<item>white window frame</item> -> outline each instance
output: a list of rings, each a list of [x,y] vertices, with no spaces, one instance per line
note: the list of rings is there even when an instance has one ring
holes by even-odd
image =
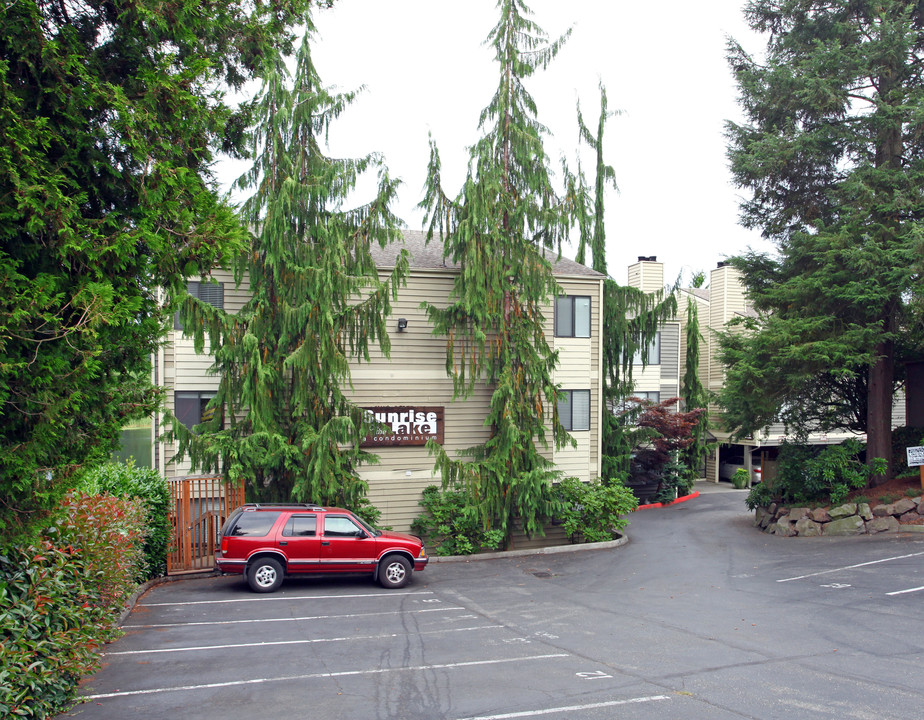
[[[592,300],[591,296],[577,295],[564,295],[556,298],[555,309],[555,337],[590,338],[592,333]],[[584,306],[586,302],[586,323],[582,318],[581,327],[578,327],[578,305]],[[562,332],[562,314],[566,314],[570,327],[570,332]]]
[[[575,390],[563,390],[559,392],[558,405],[559,419],[565,429],[570,432],[582,432],[590,430],[591,420],[591,398],[589,389],[579,389]],[[587,397],[583,402],[587,412],[580,417],[575,424],[575,406],[580,411],[582,407],[574,402],[575,394],[580,394],[580,397]]]

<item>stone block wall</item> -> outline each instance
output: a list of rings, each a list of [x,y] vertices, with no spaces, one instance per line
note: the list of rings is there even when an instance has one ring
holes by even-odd
[[[774,503],[765,508],[757,508],[755,512],[755,526],[767,533],[786,537],[799,536],[840,536],[889,532],[924,532],[924,495],[914,498],[904,498],[890,504],[882,504],[871,507],[866,503],[847,503],[833,508],[781,507]]]

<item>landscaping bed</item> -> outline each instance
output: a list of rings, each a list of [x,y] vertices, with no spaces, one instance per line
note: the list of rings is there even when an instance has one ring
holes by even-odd
[[[784,506],[773,503],[766,507],[756,507],[755,512],[755,525],[765,532],[786,537],[797,536],[838,536],[892,532],[924,532],[924,492],[921,488],[919,475],[909,475],[893,479],[882,485],[852,492],[845,503],[832,507],[796,507]]]

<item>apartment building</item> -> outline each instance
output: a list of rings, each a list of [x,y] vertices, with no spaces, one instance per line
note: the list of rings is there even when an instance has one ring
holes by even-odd
[[[379,456],[380,464],[361,467],[359,472],[369,484],[369,498],[382,512],[381,523],[405,531],[420,511],[419,502],[423,488],[441,482],[425,444],[432,437],[451,453],[483,443],[491,431],[485,425],[492,388],[481,382],[469,398],[454,398],[452,380],[446,373],[445,337],[435,336],[421,302],[447,303],[458,270],[444,261],[440,242],[427,243],[424,232],[405,232],[403,242],[374,252],[381,273],[390,272],[401,247],[410,253],[410,275],[393,306],[389,325],[391,352],[388,358],[376,349],[369,361],[351,363],[351,399],[390,426],[391,432],[367,438],[366,445]],[[545,317],[546,335],[560,359],[554,377],[566,392],[559,405],[565,424],[578,446],[546,452],[561,472],[585,481],[599,476],[601,469],[601,425],[603,377],[601,344],[603,275],[563,257],[554,264],[554,274],[564,294],[550,303]],[[212,356],[195,353],[192,340],[176,325],[155,359],[156,382],[167,389],[166,407],[188,426],[198,423],[220,380],[208,372]],[[246,283],[236,287],[229,273],[216,270],[211,277],[218,283],[190,283],[189,292],[231,313],[239,311],[249,297]],[[152,464],[172,480],[198,474],[188,461],[174,462],[176,447],[160,440],[154,444]],[[153,433],[157,437],[164,418],[156,418]]]
[[[650,365],[643,371],[636,373],[636,388],[646,392],[660,381],[662,391],[679,395],[680,381],[685,371],[687,306],[696,302],[701,336],[698,374],[704,387],[715,394],[722,389],[725,377],[724,367],[718,358],[719,343],[716,332],[726,330],[733,319],[751,314],[739,271],[726,262],[720,262],[710,271],[707,288],[686,288],[679,290],[677,320],[663,324],[665,337],[672,338],[676,327],[679,334],[676,390],[671,389],[675,372],[670,353],[664,366]],[[714,405],[709,408],[716,448],[707,460],[704,472],[705,479],[714,482],[729,478],[737,467],[747,468],[755,480],[760,478],[761,469],[768,466],[765,461],[775,458],[775,451],[787,437],[784,425],[775,424],[748,438],[734,440],[721,423],[720,408]],[[652,257],[641,257],[628,270],[628,285],[653,293],[664,287],[663,263]],[[817,432],[810,435],[808,441],[813,444],[837,444],[857,435],[843,431],[828,433]],[[905,423],[905,404],[903,398],[898,398],[893,413],[893,426],[899,426]]]

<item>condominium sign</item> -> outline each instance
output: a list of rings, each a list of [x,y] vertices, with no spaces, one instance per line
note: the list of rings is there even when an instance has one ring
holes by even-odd
[[[906,450],[907,460],[907,464],[909,467],[924,466],[924,447],[907,447]]]
[[[444,407],[438,406],[385,406],[379,407],[364,408],[368,422],[381,425],[375,433],[366,435],[360,447],[389,446],[397,446],[401,445],[414,446],[424,445],[429,440],[435,440],[438,444],[443,444],[443,429]]]

